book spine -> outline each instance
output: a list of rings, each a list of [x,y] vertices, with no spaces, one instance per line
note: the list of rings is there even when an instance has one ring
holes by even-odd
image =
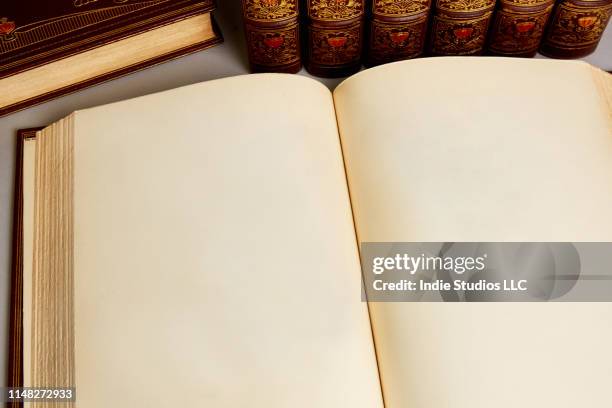
[[[299,7],[298,0],[242,0],[244,25],[250,66],[252,72],[270,72],[297,73],[302,66],[299,18]]]
[[[416,0],[412,1],[392,0],[372,0],[372,19],[369,26],[369,41],[367,52],[366,64],[371,66],[389,62],[413,58],[423,55],[425,48],[429,12],[431,7],[431,0]]]
[[[545,27],[553,8],[554,0],[501,0],[495,13],[489,40],[488,51],[494,55],[521,57],[534,57],[542,39]]]
[[[487,36],[495,5],[495,0],[437,0],[434,11],[429,44],[429,54],[434,55],[479,55],[484,52]]]
[[[555,58],[580,58],[592,53],[596,48],[609,21],[612,14],[612,0],[561,0],[555,7],[550,23],[546,31],[540,50],[542,54]]]
[[[337,77],[351,75],[360,69],[363,46],[365,11],[365,0],[306,0],[307,16],[307,51],[308,55],[306,67],[311,74],[324,77]]]

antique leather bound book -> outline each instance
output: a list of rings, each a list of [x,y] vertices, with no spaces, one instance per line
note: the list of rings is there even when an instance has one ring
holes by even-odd
[[[416,59],[378,66],[348,78],[332,92],[319,82],[303,76],[282,74],[245,75],[207,82],[75,112],[43,129],[21,132],[17,164],[12,300],[11,384],[29,387],[73,386],[77,402],[58,405],[66,408],[203,407],[244,408],[413,408],[541,408],[610,407],[612,302],[556,303],[476,303],[368,302],[363,299],[359,244],[370,242],[612,242],[612,76],[583,62],[510,58],[441,57]]]
[[[23,331],[23,307],[24,303],[23,294],[23,267],[24,263],[23,230],[23,164],[24,154],[23,150],[26,140],[34,140],[38,131],[43,128],[20,129],[17,136],[18,140],[16,147],[16,183],[14,189],[13,224],[13,242],[18,243],[14,247],[11,264],[12,264],[11,295],[9,315],[9,321],[10,331],[8,341],[9,360],[7,384],[10,387],[19,387],[23,385],[23,348],[24,344]],[[23,404],[16,402],[8,402],[7,408],[22,408]]]
[[[299,71],[302,65],[299,18],[299,0],[242,0],[244,24],[250,65],[252,72],[276,72],[295,73]]]
[[[595,50],[612,15],[612,0],[560,0],[555,7],[539,51],[546,56],[556,58],[578,58],[588,55]]]
[[[554,0],[499,0],[489,37],[488,52],[497,55],[523,57],[534,57],[541,41],[547,23],[554,4]]]
[[[436,0],[430,32],[429,51],[430,55],[478,55],[483,53],[492,16],[495,5],[495,0]]]
[[[307,60],[306,67],[308,71],[314,75],[326,77],[333,77],[346,76],[358,71],[361,65],[364,38],[365,0],[306,0],[307,46]]]
[[[214,0],[61,0],[44,2],[39,0],[2,0],[0,11],[0,116],[109,79],[189,53],[204,49],[223,41],[213,19]]]
[[[369,28],[369,36],[366,61],[367,65],[376,65],[384,63],[417,57],[424,53],[431,0],[372,0],[372,17]]]

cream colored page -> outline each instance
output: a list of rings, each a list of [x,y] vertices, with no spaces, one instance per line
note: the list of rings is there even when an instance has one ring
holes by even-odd
[[[394,64],[367,71],[341,85],[334,94],[359,241],[455,242],[474,241],[612,241],[612,136],[587,64],[567,62],[496,59],[440,58]],[[565,303],[527,304],[372,303],[371,314],[386,407],[429,408],[610,407],[609,385],[612,381],[612,353],[608,352],[612,337],[612,304]]]
[[[36,143],[35,139],[29,139],[24,142],[23,149],[22,181],[23,217],[22,241],[23,247],[23,312],[23,383],[25,387],[32,386],[30,374],[31,374],[31,349],[32,295],[33,255],[34,231],[35,165],[36,149]],[[31,404],[23,403],[27,407]]]
[[[383,404],[366,305],[360,301],[360,269],[331,95],[328,90],[310,79],[281,75],[258,75],[215,81],[77,113],[75,144],[75,270],[76,380],[78,406],[91,408],[192,406],[215,407],[375,407]]]

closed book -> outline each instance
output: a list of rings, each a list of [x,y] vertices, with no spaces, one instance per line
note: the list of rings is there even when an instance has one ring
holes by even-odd
[[[431,4],[431,0],[417,0],[413,1],[397,0],[372,0],[372,17],[369,27],[369,38],[366,61],[369,66],[421,56],[424,53],[428,19]]]
[[[484,51],[488,32],[496,0],[437,0],[435,5],[429,43],[429,53],[433,55],[481,55]]]
[[[244,22],[250,67],[252,72],[276,72],[295,73],[299,71],[302,65],[300,46],[299,7],[298,0],[242,0]]]
[[[129,2],[114,0],[81,0],[57,2],[45,2],[38,0],[4,0],[0,8],[0,110],[0,116],[74,91],[113,78],[189,53],[209,47],[223,41],[211,15],[215,5],[214,0],[134,0]]]
[[[349,75],[360,70],[363,46],[365,11],[365,0],[307,0],[307,47],[308,57],[306,67],[311,74],[324,77],[337,77]]]
[[[489,37],[488,52],[495,55],[521,57],[534,57],[542,39],[545,27],[554,5],[554,0],[501,0],[495,13],[493,25]]]
[[[555,58],[580,58],[593,52],[596,48],[609,21],[612,14],[612,0],[561,0],[556,6],[540,49],[541,54]]]

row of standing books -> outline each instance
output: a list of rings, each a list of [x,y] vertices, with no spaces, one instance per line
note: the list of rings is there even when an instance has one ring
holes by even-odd
[[[553,58],[579,58],[595,51],[612,13],[612,0],[504,0],[386,0],[242,0],[244,21],[251,69],[255,72],[282,72],[295,73],[304,65],[311,74],[327,77],[346,76],[358,71],[363,63],[368,66],[428,55],[493,55],[523,57],[532,57],[538,52]]]

